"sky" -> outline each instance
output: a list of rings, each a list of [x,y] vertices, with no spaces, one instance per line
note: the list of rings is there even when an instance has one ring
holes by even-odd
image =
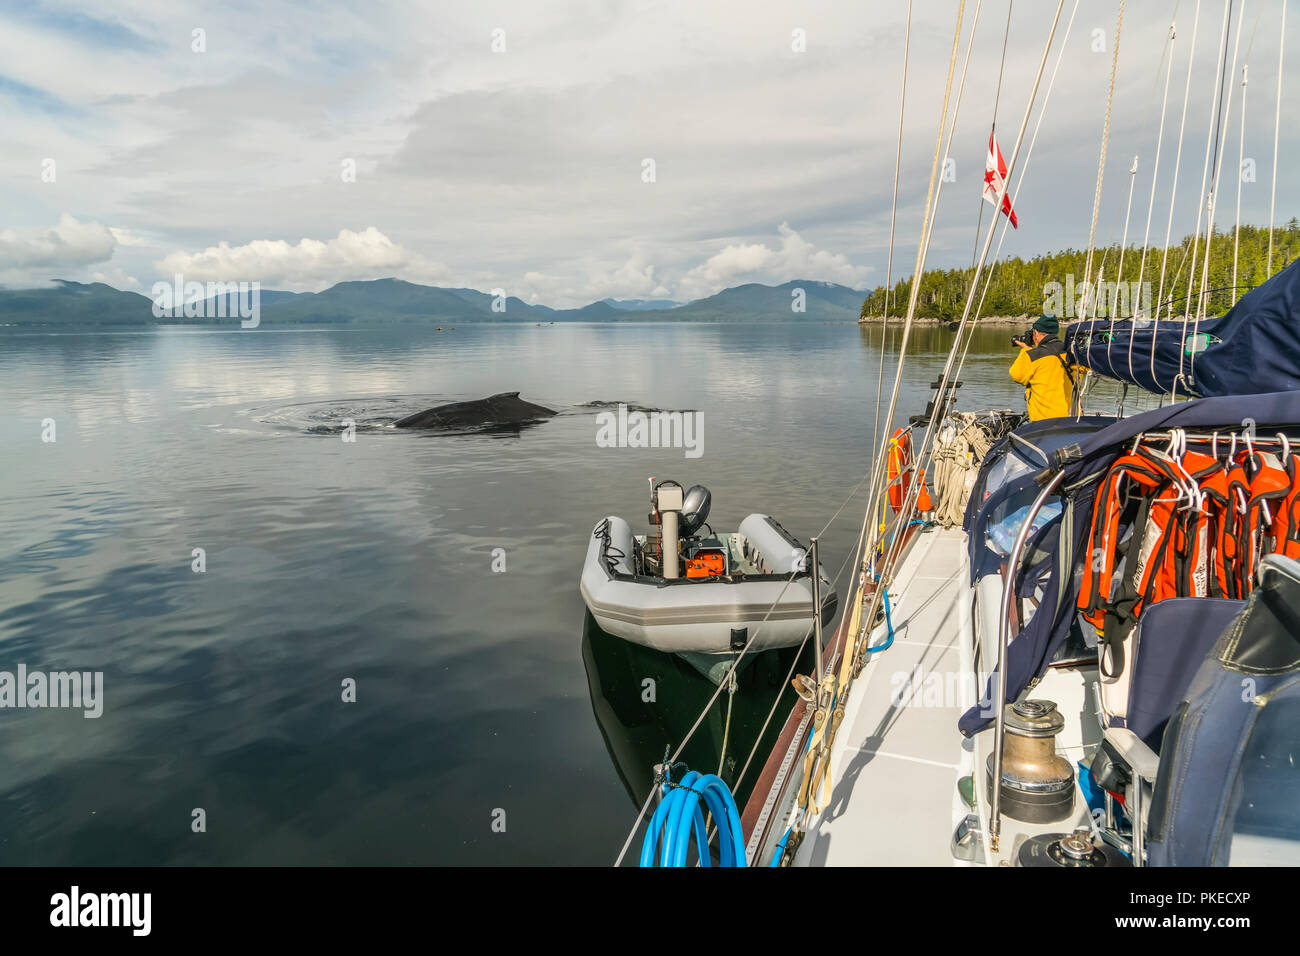
[[[908,5],[905,1],[446,0],[436,3],[113,2],[92,4],[0,2],[0,285],[18,289],[70,278],[148,293],[154,281],[259,281],[263,288],[318,291],[340,281],[392,277],[434,285],[504,290],[529,302],[570,308],[607,297],[695,299],[744,282],[833,281],[864,290],[884,283],[889,266],[891,208]],[[1199,0],[1185,0],[1129,0],[1125,8],[1097,234],[1098,245],[1121,240],[1141,245],[1149,216],[1152,245],[1164,242],[1172,193],[1174,241],[1196,227],[1224,22],[1225,0]],[[1119,0],[1081,0],[1067,37],[1074,0],[1065,1],[1012,185],[1020,225],[1001,245],[1001,256],[1030,256],[1089,243]],[[1057,4],[1054,0],[1011,1],[987,0],[966,0],[952,105],[973,25],[974,37],[927,266],[968,266],[993,208],[980,200],[989,126],[1010,160]],[[1282,0],[1234,0],[1226,55],[1238,61],[1220,144],[1224,168],[1216,222],[1229,230],[1236,217],[1238,150],[1253,164],[1253,180],[1241,183],[1241,221],[1264,225],[1269,214]],[[892,279],[911,273],[915,261],[960,0],[914,0]],[[1290,0],[1275,219],[1300,215],[1300,179],[1284,173],[1300,154],[1300,122],[1285,101],[1300,81],[1300,3]],[[1159,168],[1152,188],[1172,20],[1177,22]],[[1178,179],[1173,176],[1191,51],[1194,55]],[[1249,65],[1243,142],[1240,72]]]

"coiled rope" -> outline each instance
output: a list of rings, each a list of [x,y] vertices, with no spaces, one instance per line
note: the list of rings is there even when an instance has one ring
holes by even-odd
[[[944,528],[955,527],[963,521],[967,503],[975,475],[996,439],[976,413],[955,413],[941,432],[931,458],[935,489],[933,521]]]

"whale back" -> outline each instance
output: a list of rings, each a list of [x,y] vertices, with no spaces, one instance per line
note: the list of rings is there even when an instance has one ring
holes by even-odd
[[[524,424],[555,416],[556,411],[521,399],[518,391],[497,394],[481,399],[451,403],[420,411],[394,422],[394,428],[445,428]]]

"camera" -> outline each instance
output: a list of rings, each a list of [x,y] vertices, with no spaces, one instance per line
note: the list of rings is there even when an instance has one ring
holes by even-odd
[[[1013,335],[1011,340],[1013,347],[1032,347],[1033,343],[1033,336],[1034,330],[1032,329]]]

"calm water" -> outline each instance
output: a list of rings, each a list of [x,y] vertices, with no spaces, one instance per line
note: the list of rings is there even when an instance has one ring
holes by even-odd
[[[465,325],[451,332],[412,329],[34,334],[0,330],[0,669],[103,671],[105,708],[99,720],[68,710],[0,710],[0,864],[397,864],[610,863],[621,847],[654,758],[685,729],[713,687],[672,658],[635,653],[588,626],[577,583],[591,525],[610,512],[644,523],[650,474],[713,488],[713,526],[732,529],[748,512],[768,511],[803,539],[821,528],[868,468],[879,333],[847,325]],[[381,427],[409,410],[512,389],[563,414],[517,434],[444,436]],[[703,412],[703,458],[686,460],[681,450],[606,449],[595,446],[597,399]],[[963,405],[1021,405],[1020,391],[1007,380],[1007,330],[989,330],[978,337],[964,375]],[[788,659],[746,672],[735,732],[747,750],[785,672]],[[918,336],[899,418],[921,410],[948,348],[950,333],[927,331]],[[864,507],[856,499],[823,536],[823,562],[833,571],[844,563]],[[718,715],[712,717],[691,765],[717,763]],[[654,709],[639,700],[637,677],[650,670],[662,681]],[[206,811],[207,833],[191,832],[193,809]],[[492,573],[494,548],[505,549],[506,572]],[[356,703],[341,700],[344,679],[356,680]],[[192,571],[193,548],[205,549],[206,572]],[[341,440],[343,420],[357,421],[356,441]],[[54,419],[56,441],[42,442],[43,419]]]

